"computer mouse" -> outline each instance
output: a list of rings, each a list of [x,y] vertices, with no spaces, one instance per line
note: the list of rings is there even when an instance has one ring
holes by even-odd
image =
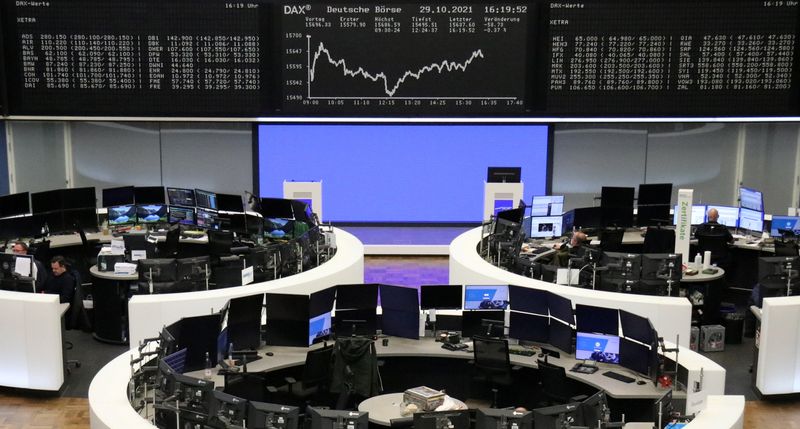
[[[268,356],[272,356],[275,354],[272,352],[266,352],[265,355]]]
[[[646,382],[642,380],[637,380],[636,383],[638,385],[642,385],[646,384]]]

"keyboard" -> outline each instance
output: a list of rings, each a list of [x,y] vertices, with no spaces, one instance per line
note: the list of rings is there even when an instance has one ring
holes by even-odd
[[[607,371],[603,373],[602,374],[602,375],[625,383],[631,383],[635,381],[635,379],[612,371]]]
[[[510,348],[509,350],[509,354],[524,356],[529,356],[527,357],[533,356],[536,354],[533,350],[522,348]]]

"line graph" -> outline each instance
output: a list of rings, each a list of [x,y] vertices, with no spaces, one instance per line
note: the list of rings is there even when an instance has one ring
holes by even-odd
[[[440,74],[444,72],[466,71],[472,62],[484,58],[483,52],[480,48],[472,51],[468,58],[462,62],[451,61],[446,59],[423,66],[414,71],[407,70],[390,85],[390,78],[383,72],[372,73],[359,66],[356,70],[349,68],[345,59],[334,59],[329,49],[325,47],[324,42],[319,42],[312,58],[311,51],[311,35],[306,35],[308,59],[307,69],[308,73],[308,99],[350,98],[348,97],[315,97],[311,95],[311,86],[315,79],[317,63],[323,55],[328,64],[340,69],[344,76],[353,77],[359,77],[374,82],[382,81],[386,97],[354,97],[358,98],[371,98],[376,99],[389,98],[402,99],[406,98],[423,99],[440,99],[449,97],[394,97],[397,91],[407,79],[412,78],[419,80],[424,75],[435,71]],[[461,99],[514,99],[517,97],[451,97]]]

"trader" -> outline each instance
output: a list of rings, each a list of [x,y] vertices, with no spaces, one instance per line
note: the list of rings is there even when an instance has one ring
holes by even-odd
[[[67,264],[63,256],[54,256],[51,261],[51,267],[52,275],[47,278],[44,288],[44,292],[50,294],[59,294],[61,303],[70,303],[75,291],[75,279],[67,270]]]
[[[570,258],[575,257],[582,257],[585,249],[581,246],[588,241],[587,235],[581,231],[577,231],[572,234],[569,242],[554,246],[557,251],[553,261],[554,264],[562,267],[567,267]]]
[[[45,268],[44,264],[35,258],[32,259],[36,269],[33,276],[35,279],[35,288],[36,292],[42,292],[44,284],[48,276],[47,270]],[[19,255],[28,255],[28,251],[29,249],[27,244],[21,241],[16,241],[12,248],[12,253]]]
[[[711,235],[721,235],[726,237],[725,240],[729,243],[733,243],[734,239],[732,235],[726,226],[718,223],[719,214],[717,209],[711,208],[707,213],[707,222],[699,225],[695,233],[695,237],[702,235],[708,236]]]

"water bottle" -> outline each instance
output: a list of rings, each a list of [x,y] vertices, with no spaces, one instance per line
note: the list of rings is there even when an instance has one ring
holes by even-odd
[[[702,265],[702,256],[700,252],[698,252],[695,257],[694,262],[695,266],[698,270]]]
[[[205,352],[205,362],[204,379],[209,380],[212,378],[212,365],[209,352]]]

